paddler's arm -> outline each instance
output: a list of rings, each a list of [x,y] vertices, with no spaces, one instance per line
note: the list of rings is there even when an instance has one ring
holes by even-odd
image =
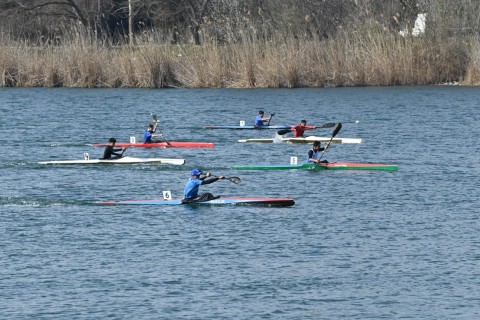
[[[207,179],[203,179],[202,181],[202,185],[210,184],[214,182],[219,180],[221,178],[219,177],[214,177]]]
[[[201,181],[202,179],[202,185],[206,184],[210,184],[214,182],[220,180],[218,179],[222,179],[226,178],[224,176],[214,177],[207,179],[206,178],[211,176],[211,173],[209,172],[204,176],[199,178]]]
[[[122,154],[118,153],[119,152],[124,150],[124,148],[114,148],[113,150],[112,148],[112,153],[110,154],[115,155],[117,155],[115,156],[122,157],[123,155],[123,151]]]
[[[315,163],[319,163],[319,160],[317,159],[312,158],[313,154],[314,153],[310,150],[308,154],[309,161]],[[320,151],[323,151],[324,149],[325,148],[320,148]]]

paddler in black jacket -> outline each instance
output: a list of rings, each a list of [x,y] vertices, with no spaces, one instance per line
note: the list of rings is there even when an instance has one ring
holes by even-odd
[[[125,148],[114,148],[114,147],[116,143],[116,139],[114,138],[110,138],[109,141],[109,145],[105,147],[103,158],[101,159],[118,159],[122,157],[124,152],[127,149]],[[116,152],[120,152],[121,150],[121,154]]]

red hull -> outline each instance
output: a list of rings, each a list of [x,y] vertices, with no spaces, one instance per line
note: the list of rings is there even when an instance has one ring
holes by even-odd
[[[179,142],[171,141],[168,143],[164,142],[146,143],[116,143],[114,147],[135,147],[150,148],[154,148],[158,147],[159,148],[213,148],[215,143],[193,142]],[[104,143],[99,144],[92,144],[93,147],[99,147],[106,146],[109,144]]]

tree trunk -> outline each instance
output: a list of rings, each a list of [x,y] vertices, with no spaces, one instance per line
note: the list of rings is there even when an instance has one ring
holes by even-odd
[[[134,45],[133,32],[133,17],[132,4],[132,0],[129,0],[129,11],[128,26],[129,32],[129,45],[132,47]]]

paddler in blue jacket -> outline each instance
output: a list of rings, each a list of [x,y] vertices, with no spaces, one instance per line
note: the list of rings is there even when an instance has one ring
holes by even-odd
[[[269,122],[271,118],[272,117],[266,118],[264,116],[264,111],[262,110],[261,109],[255,119],[255,127],[261,127],[265,125],[264,122]],[[273,117],[273,114],[272,115]]]
[[[144,143],[153,143],[152,139],[153,135],[153,133],[155,133],[157,128],[157,124],[156,123],[155,128],[152,124],[148,124],[148,126],[144,134]]]
[[[103,158],[101,159],[117,159],[122,157],[124,152],[127,149],[125,148],[115,148],[116,140],[115,138],[110,138],[109,141],[109,145],[105,147]],[[123,151],[120,153],[116,153],[120,151]]]
[[[321,145],[320,141],[316,141],[313,143],[313,147],[312,149],[308,151],[307,163],[328,163],[328,161],[326,160],[319,161],[320,152],[321,152],[327,149],[326,148],[322,148]]]
[[[208,179],[205,179],[211,176],[209,172],[203,176],[201,171],[197,169],[191,170],[191,176],[187,182],[185,186],[184,193],[184,198],[182,199],[182,203],[189,203],[202,201],[206,201],[218,198],[214,196],[210,193],[204,193],[199,195],[199,186],[212,183],[225,178],[224,176],[213,177]]]

